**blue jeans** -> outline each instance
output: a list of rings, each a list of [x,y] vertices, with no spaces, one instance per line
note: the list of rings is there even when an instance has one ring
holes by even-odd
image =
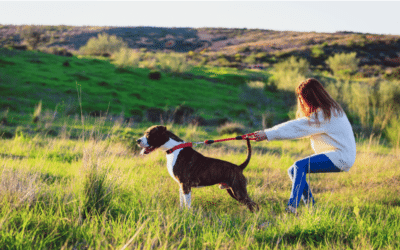
[[[320,173],[337,172],[341,172],[341,170],[333,164],[331,160],[324,154],[318,154],[303,159],[298,161],[292,166],[288,170],[289,176],[293,183],[292,188],[291,195],[288,204],[296,208],[297,208],[301,199],[303,199],[304,203],[307,204],[311,201],[313,205],[315,202],[308,184],[306,181],[306,173]]]

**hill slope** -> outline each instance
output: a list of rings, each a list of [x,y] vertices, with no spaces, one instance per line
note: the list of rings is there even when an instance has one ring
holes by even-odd
[[[183,105],[187,114],[201,116],[201,119],[237,119],[246,120],[249,116],[249,108],[257,116],[266,109],[268,104],[275,103],[268,109],[275,109],[284,117],[287,112],[287,106],[280,99],[279,95],[267,94],[266,96],[258,91],[246,86],[245,81],[250,80],[249,75],[258,78],[268,77],[267,73],[257,72],[239,72],[235,70],[225,72],[211,68],[194,68],[191,73],[183,75],[172,75],[162,74],[161,80],[150,80],[148,76],[150,70],[141,68],[130,70],[117,68],[107,60],[66,57],[31,51],[23,51],[0,49],[0,64],[2,68],[0,75],[0,85],[1,95],[0,106],[2,110],[9,109],[14,112],[32,113],[35,106],[42,100],[43,109],[56,109],[60,112],[67,115],[79,113],[80,100],[84,113],[97,115],[103,113],[119,114],[124,111],[125,117],[133,117],[140,120],[145,117],[152,119],[146,111],[150,109],[160,116],[157,112],[170,111],[164,114],[163,120],[168,119],[165,115],[171,115],[176,108]]]
[[[211,57],[216,53],[229,57],[239,53],[243,57],[262,52],[267,54],[253,62],[245,61],[231,65],[237,67],[250,67],[254,63],[269,63],[293,55],[305,57],[315,66],[326,67],[324,60],[335,53],[356,51],[361,61],[361,65],[378,65],[385,68],[400,66],[400,36],[390,35],[367,34],[348,32],[325,33],[307,32],[280,31],[253,29],[200,28],[169,28],[147,27],[81,27],[59,26],[24,26],[0,25],[0,46],[10,45],[14,46],[24,44],[24,32],[32,29],[39,33],[43,46],[52,47],[56,46],[65,48],[71,51],[77,51],[86,44],[89,39],[101,33],[105,33],[123,38],[130,48],[138,49],[143,48],[154,51],[164,51],[187,52],[192,51],[205,53],[205,56]],[[323,52],[315,53],[319,49]]]

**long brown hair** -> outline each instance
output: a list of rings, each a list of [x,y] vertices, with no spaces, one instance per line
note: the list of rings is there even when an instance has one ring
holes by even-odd
[[[305,117],[310,117],[311,114],[315,113],[316,117],[316,121],[318,121],[318,115],[317,110],[320,109],[323,111],[325,119],[331,120],[332,112],[336,116],[340,115],[344,112],[340,104],[335,101],[324,88],[321,83],[317,80],[313,78],[309,78],[299,84],[300,85],[296,88],[296,92],[298,99],[298,106],[296,114],[296,118]]]

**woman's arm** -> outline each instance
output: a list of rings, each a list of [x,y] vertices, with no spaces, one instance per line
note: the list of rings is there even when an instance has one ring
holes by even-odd
[[[317,126],[312,119],[310,120],[305,117],[289,121],[264,130],[265,136],[270,140],[296,139],[308,137],[312,135],[317,134],[324,133],[326,128],[325,124],[321,123]]]

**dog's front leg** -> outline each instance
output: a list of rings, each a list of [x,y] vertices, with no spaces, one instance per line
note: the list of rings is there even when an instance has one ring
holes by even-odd
[[[191,191],[190,186],[185,186],[187,185],[182,184],[179,191],[180,193],[180,207],[182,208],[184,205],[186,208],[190,208],[191,206]]]
[[[185,201],[185,205],[189,210],[191,207],[191,192],[187,193],[189,194],[184,194]]]
[[[181,186],[179,190],[180,204],[180,208],[183,208],[185,200],[183,190]]]

